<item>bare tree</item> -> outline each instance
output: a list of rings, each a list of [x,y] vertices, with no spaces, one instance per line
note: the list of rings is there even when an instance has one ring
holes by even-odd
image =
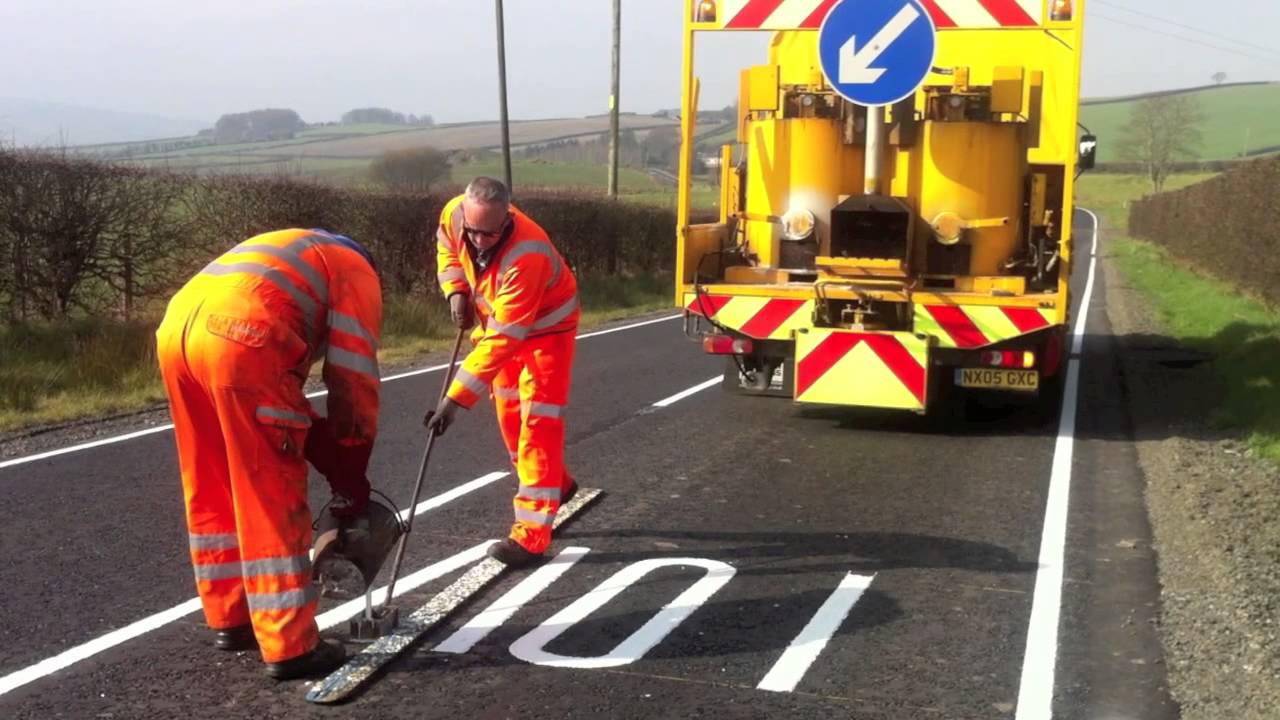
[[[372,164],[369,171],[371,179],[385,187],[399,191],[412,192],[426,192],[434,184],[447,176],[451,167],[447,154],[435,148],[428,146],[404,150],[386,152]]]
[[[1212,75],[1212,79],[1216,84],[1220,85],[1226,81],[1228,77],[1227,73],[1219,71]]]
[[[1201,137],[1201,126],[1204,120],[1198,101],[1191,95],[1172,95],[1146,99],[1138,102],[1132,108],[1128,125],[1124,129],[1121,136],[1121,153],[1125,158],[1142,164],[1152,184],[1153,192],[1160,192],[1177,161],[1197,158]]]

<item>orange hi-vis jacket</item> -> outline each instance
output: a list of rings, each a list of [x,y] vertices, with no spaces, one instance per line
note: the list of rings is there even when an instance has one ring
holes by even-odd
[[[493,380],[506,363],[513,359],[526,340],[549,335],[576,332],[580,314],[576,279],[544,230],[517,208],[512,207],[513,222],[483,269],[479,269],[473,249],[464,236],[462,196],[457,196],[444,207],[437,235],[438,280],[446,297],[462,292],[471,296],[479,323],[473,335],[475,346],[458,371],[448,393],[450,399],[469,409],[483,396],[489,393]]]
[[[340,236],[318,230],[291,229],[261,234],[238,245],[204,268],[183,291],[216,295],[221,287],[253,290],[306,344],[308,353],[296,369],[296,376],[304,381],[316,361],[324,359],[322,377],[327,389],[327,419],[333,439],[341,445],[372,444],[378,431],[380,379],[377,357],[382,315],[381,286],[370,262]]]

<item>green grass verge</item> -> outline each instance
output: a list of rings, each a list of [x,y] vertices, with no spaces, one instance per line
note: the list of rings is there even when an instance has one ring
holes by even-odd
[[[1193,93],[1205,115],[1205,121],[1202,127],[1203,141],[1199,155],[1202,160],[1219,160],[1237,157],[1246,149],[1253,150],[1280,145],[1280,84],[1273,85],[1215,88]],[[1122,159],[1120,154],[1122,129],[1127,125],[1134,101],[1100,105],[1086,105],[1081,108],[1081,121],[1100,137],[1099,162],[1113,162]]]
[[[1261,455],[1280,463],[1280,315],[1259,303],[1244,297],[1228,283],[1204,277],[1185,267],[1155,244],[1112,234],[1107,240],[1108,254],[1125,278],[1150,301],[1155,314],[1168,333],[1189,347],[1213,354],[1212,369],[1223,391],[1220,403],[1209,416],[1214,426],[1244,432],[1251,447]]]
[[[1280,462],[1280,355],[1280,314],[1249,298],[1230,284],[1196,273],[1157,245],[1125,236],[1129,202],[1149,192],[1149,183],[1141,176],[1089,174],[1078,185],[1077,203],[1098,213],[1106,230],[1105,252],[1129,283],[1149,301],[1156,318],[1169,335],[1189,347],[1215,356],[1209,369],[1222,391],[1221,403],[1207,412],[1214,427],[1233,429],[1247,436],[1251,447],[1264,457]],[[1167,187],[1172,190],[1206,179],[1207,175],[1182,175],[1171,178]]]
[[[143,409],[164,402],[164,394],[155,360],[154,331],[157,321],[124,323],[91,318],[57,325],[0,328],[0,432]],[[449,348],[454,335],[443,300],[433,296],[429,298],[392,298],[384,306],[383,337],[380,359],[386,365],[405,365],[428,353]],[[584,307],[582,326],[587,327],[671,306],[671,275],[642,275],[630,277],[582,278],[579,291]]]

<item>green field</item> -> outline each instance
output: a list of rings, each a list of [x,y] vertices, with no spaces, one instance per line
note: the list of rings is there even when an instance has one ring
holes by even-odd
[[[1214,88],[1188,93],[1198,100],[1206,118],[1202,128],[1203,140],[1199,160],[1224,160],[1240,156],[1245,151],[1253,152],[1263,148],[1280,147],[1280,84]],[[1081,109],[1081,122],[1100,138],[1099,162],[1115,162],[1123,160],[1120,150],[1124,126],[1128,123],[1131,111],[1138,100],[1112,103],[1084,105]]]

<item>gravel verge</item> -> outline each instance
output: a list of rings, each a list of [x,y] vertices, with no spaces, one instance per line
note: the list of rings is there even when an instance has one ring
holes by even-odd
[[[1121,347],[1120,363],[1133,418],[1139,461],[1147,482],[1146,499],[1155,537],[1163,606],[1160,628],[1168,659],[1170,686],[1185,719],[1248,720],[1280,717],[1280,551],[1280,467],[1252,455],[1239,437],[1208,427],[1207,418],[1218,393],[1210,363],[1181,369],[1181,350],[1151,316],[1149,304],[1139,292],[1127,285],[1121,272],[1105,259],[1102,264],[1107,290],[1107,311]]]

